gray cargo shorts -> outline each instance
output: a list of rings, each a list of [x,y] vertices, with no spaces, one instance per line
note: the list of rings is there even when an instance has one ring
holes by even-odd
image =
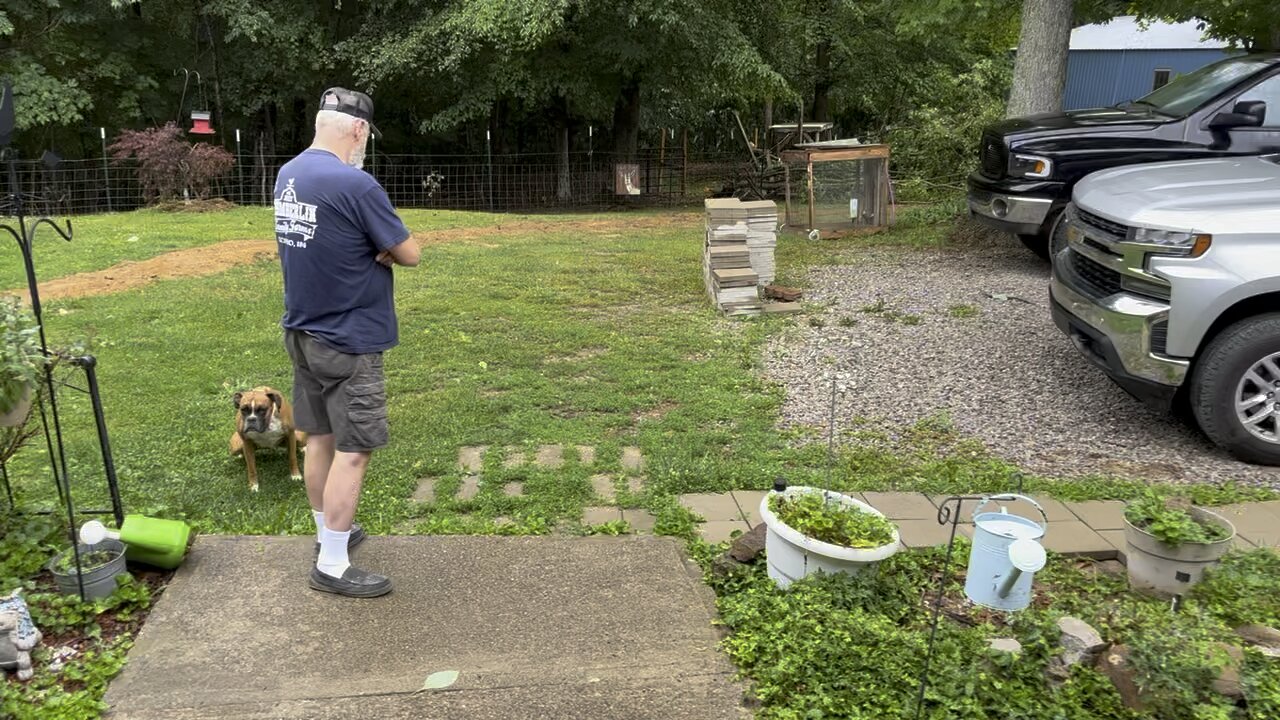
[[[368,452],[388,444],[388,427],[382,353],[350,354],[330,348],[304,332],[286,329],[284,333],[285,346],[292,360],[294,370],[293,405],[295,427],[309,434],[334,434],[336,450],[343,452]]]

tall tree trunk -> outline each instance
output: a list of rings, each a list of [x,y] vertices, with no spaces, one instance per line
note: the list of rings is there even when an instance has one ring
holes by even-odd
[[[641,105],[639,76],[633,75],[625,79],[615,104],[613,123],[614,150],[617,162],[633,162],[637,155]]]
[[[831,48],[829,40],[823,40],[817,45],[815,63],[815,82],[814,99],[810,116],[814,122],[825,122],[830,120],[829,103],[829,93],[833,83],[831,78],[830,63]]]
[[[557,105],[558,109],[556,135],[558,164],[557,197],[559,201],[566,202],[571,199],[570,162],[569,108],[568,99],[562,96],[558,98]]]
[[[1008,117],[1061,111],[1065,83],[1070,34],[1073,17],[1073,0],[1024,0],[1019,44],[1016,56],[1013,83],[1007,111]]]
[[[769,136],[769,129],[773,123],[773,98],[766,98],[764,105],[764,123],[765,145],[768,146],[771,140]]]

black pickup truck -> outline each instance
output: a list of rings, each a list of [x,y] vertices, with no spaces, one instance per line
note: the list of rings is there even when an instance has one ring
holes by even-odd
[[[1018,236],[1028,248],[1045,258],[1061,243],[1059,220],[1077,181],[1089,173],[1116,166],[1186,159],[1280,152],[1280,54],[1252,54],[1230,57],[1180,77],[1140,99],[1112,107],[1008,119],[984,129],[980,146],[980,169],[968,177],[968,202],[970,213],[979,220]]]

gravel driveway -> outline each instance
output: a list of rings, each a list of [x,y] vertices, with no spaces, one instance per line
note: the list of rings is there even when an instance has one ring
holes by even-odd
[[[849,264],[816,268],[810,274],[805,300],[827,307],[817,328],[802,319],[795,331],[774,339],[764,353],[768,377],[785,385],[784,422],[826,428],[831,387],[820,378],[833,369],[849,375],[851,388],[837,399],[838,427],[859,416],[896,428],[944,411],[959,431],[982,440],[992,452],[1028,470],[1052,476],[1100,474],[1164,481],[1199,482],[1235,481],[1280,488],[1280,471],[1236,462],[1205,439],[1197,430],[1171,417],[1145,409],[1085,360],[1055,327],[1048,311],[1047,267],[1013,239],[965,227],[961,244],[944,249],[871,248],[851,255]]]

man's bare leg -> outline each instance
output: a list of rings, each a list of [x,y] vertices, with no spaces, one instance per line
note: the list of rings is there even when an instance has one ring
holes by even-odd
[[[354,453],[338,451],[334,453],[333,458],[323,492],[323,506],[325,513],[325,526],[330,530],[341,532],[350,531],[357,505],[364,475],[370,459],[370,452]]]

